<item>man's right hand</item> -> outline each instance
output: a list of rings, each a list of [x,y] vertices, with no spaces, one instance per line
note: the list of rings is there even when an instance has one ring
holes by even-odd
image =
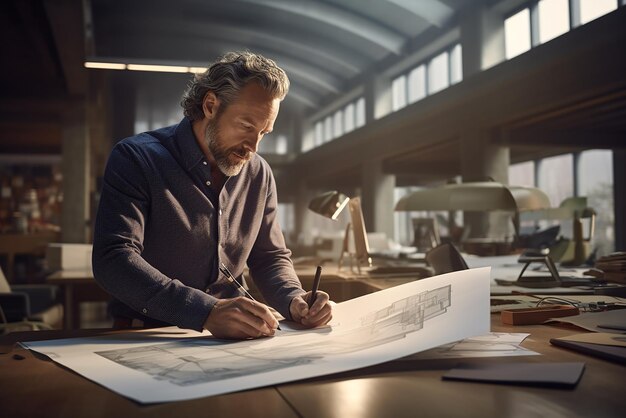
[[[244,297],[238,297],[233,299],[221,299],[214,306],[204,324],[204,328],[210,331],[216,338],[238,339],[257,338],[274,335],[275,331],[278,326],[278,322],[274,316],[264,304],[249,299]]]

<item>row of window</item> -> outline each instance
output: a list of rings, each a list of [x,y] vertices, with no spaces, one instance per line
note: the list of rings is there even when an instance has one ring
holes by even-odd
[[[314,140],[313,147],[316,147],[350,132],[357,128],[365,125],[366,116],[365,115],[365,99],[361,97],[356,100],[351,102],[342,108],[318,121],[314,125]]]
[[[592,245],[601,254],[606,254],[613,251],[614,245],[614,215],[613,192],[613,156],[611,150],[590,150],[579,153],[562,155],[511,165],[509,169],[509,184],[537,187],[548,194],[552,207],[558,207],[564,199],[573,196],[583,196],[587,198],[587,205],[595,210],[597,215],[594,235]],[[565,225],[561,224],[561,232],[565,235],[573,233]]]
[[[566,154],[510,165],[509,170],[509,185],[537,187],[547,194],[553,207],[557,207],[567,198],[573,196],[583,196],[587,198],[587,205],[596,211],[595,230],[592,242],[592,248],[597,251],[597,255],[605,255],[613,251],[615,242],[613,190],[613,152],[609,150],[589,150],[574,154]],[[448,212],[395,212],[394,217],[396,240],[405,245],[412,245],[414,241],[414,226],[411,218],[417,217],[436,218],[441,235],[448,235],[447,224]],[[419,189],[418,187],[402,187],[395,190],[396,201],[405,195]],[[561,234],[571,239],[573,232],[571,226],[566,223],[561,223]],[[461,212],[456,212],[455,224],[463,224]]]
[[[430,95],[440,91],[462,80],[462,50],[460,44],[456,44],[426,61],[418,65],[407,72],[396,77],[392,82],[392,111],[396,111],[408,105],[416,102]]]
[[[440,91],[462,80],[462,52],[460,43],[452,46],[393,79],[391,84],[392,100],[392,111],[396,111],[425,97]],[[350,132],[355,129],[365,125],[366,120],[365,109],[365,99],[361,97],[342,108],[314,123],[313,144],[302,151],[316,147]]]
[[[584,24],[612,11],[618,8],[618,0],[534,0],[525,7],[519,10],[505,20],[505,50],[506,58],[510,59],[527,51],[536,46],[549,41],[567,32],[571,29]]]
[[[505,40],[505,57],[509,59],[521,54],[540,44],[544,43],[561,35],[573,28],[582,25],[614,10],[621,4],[625,4],[626,0],[533,0],[504,20]],[[463,77],[462,60],[462,46],[457,43],[393,79],[391,85],[392,108],[394,112],[461,81]],[[302,147],[304,152],[343,135],[365,124],[365,98],[361,98],[315,122],[312,143]]]

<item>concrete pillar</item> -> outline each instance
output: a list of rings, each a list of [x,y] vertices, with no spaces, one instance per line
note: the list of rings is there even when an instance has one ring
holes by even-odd
[[[89,243],[89,207],[90,151],[90,142],[86,119],[86,106],[83,99],[69,105],[66,111],[63,130],[62,150],[63,200],[61,222],[61,241],[68,243]]]
[[[615,226],[615,251],[626,251],[626,197],[624,193],[626,189],[626,150],[622,149],[613,149],[613,179]]]
[[[483,2],[469,8],[462,18],[460,23],[464,79],[468,78],[505,60],[504,20],[501,14],[493,10]],[[510,161],[509,151],[508,147],[494,144],[491,132],[478,128],[464,133],[460,141],[461,174],[463,182],[484,181],[490,178],[508,185],[508,168]],[[509,230],[508,220],[500,215],[486,213],[464,212],[464,225],[470,228],[470,237],[495,237]]]
[[[392,97],[389,78],[380,77],[374,77],[365,83],[364,96],[366,104],[366,123],[370,123],[387,115],[392,112]]]
[[[462,183],[492,180],[508,185],[508,169],[510,162],[509,148],[496,143],[493,132],[485,129],[465,130],[460,140],[460,152]],[[510,219],[497,214],[464,212],[464,224],[470,227],[470,237],[478,237],[501,236],[509,230]]]
[[[383,173],[382,160],[371,160],[366,162],[362,167],[362,190],[361,200],[365,224],[368,232],[385,232],[389,238],[394,238],[394,192],[396,180],[394,175]]]
[[[460,25],[462,49],[463,73],[465,78],[489,68],[505,60],[504,20],[501,13],[494,11],[484,4],[474,5],[463,15]]]

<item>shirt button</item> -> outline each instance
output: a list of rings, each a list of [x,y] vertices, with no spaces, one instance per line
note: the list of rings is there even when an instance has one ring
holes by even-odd
[[[211,183],[210,181],[206,181],[205,183],[208,187],[209,185],[210,187]]]
[[[143,308],[142,311],[144,314],[147,314],[148,310],[145,308]]]
[[[218,212],[220,216],[222,215],[222,211],[220,208]]]
[[[206,166],[207,165],[208,165],[207,161],[203,161],[202,164]]]

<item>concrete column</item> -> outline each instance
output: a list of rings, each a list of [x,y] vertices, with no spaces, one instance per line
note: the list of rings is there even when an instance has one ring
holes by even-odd
[[[508,169],[510,162],[509,147],[494,143],[494,135],[491,131],[484,129],[475,129],[473,130],[466,130],[460,140],[461,175],[463,183],[481,181],[493,180],[500,183],[508,184]],[[496,214],[464,212],[464,224],[470,227],[470,237],[494,237],[501,236],[509,230],[510,219]]]
[[[308,208],[309,203],[315,194],[307,185],[304,181],[300,181],[295,193],[295,228],[296,238],[299,246],[312,244],[312,236],[311,231],[312,227],[311,216],[320,216],[311,212]]]
[[[465,78],[472,75],[489,68],[505,60],[504,18],[501,14],[492,10],[485,3],[468,8],[467,12],[463,16],[460,24],[462,48],[463,72]]]
[[[90,143],[86,120],[86,105],[83,99],[69,105],[65,115],[63,131],[62,151],[63,201],[61,221],[61,241],[68,243],[85,243],[89,241],[89,190],[90,168]]]
[[[613,170],[614,182],[613,187],[614,193],[615,234],[615,251],[626,251],[626,197],[624,193],[626,189],[626,150],[622,149],[613,149]]]
[[[365,83],[364,96],[366,103],[366,123],[370,123],[387,115],[392,112],[392,97],[389,79],[379,76],[371,79],[366,83]]]
[[[394,191],[396,182],[395,175],[385,174],[382,169],[382,161],[378,160],[366,161],[362,168],[362,193],[361,200],[365,224],[368,232],[385,232],[389,238],[394,238]]]

